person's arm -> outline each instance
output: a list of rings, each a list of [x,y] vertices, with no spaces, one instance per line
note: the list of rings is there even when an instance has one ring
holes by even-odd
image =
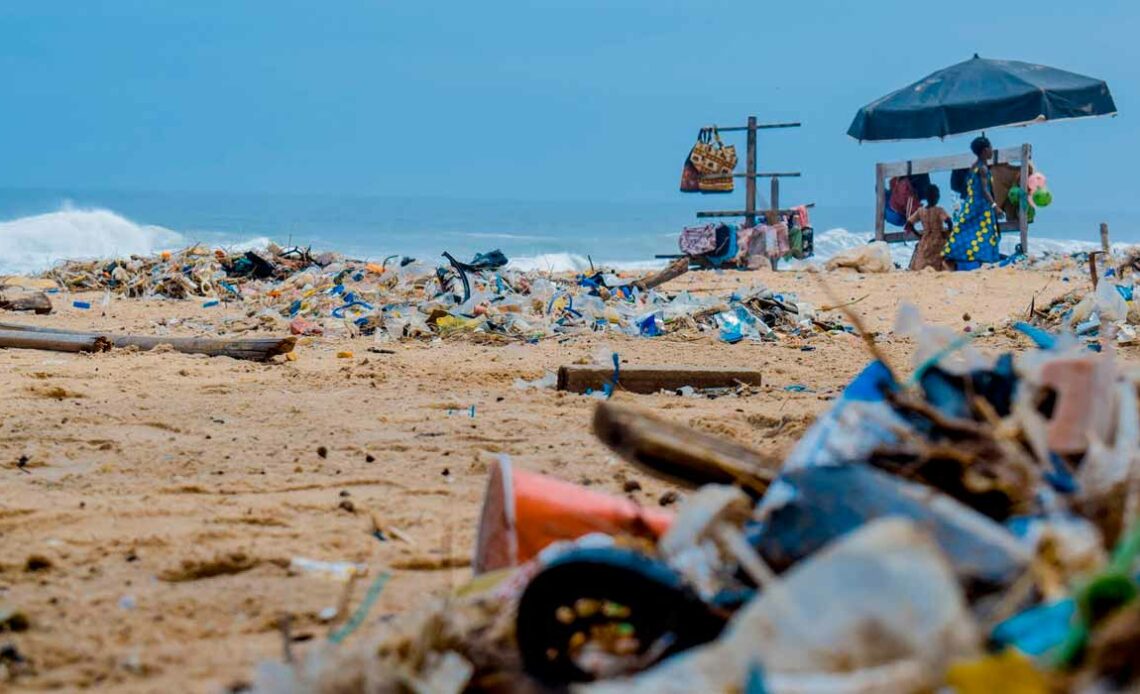
[[[982,183],[982,188],[983,194],[990,208],[994,210],[998,215],[1002,212],[995,202],[992,187],[992,181],[988,166],[980,162],[978,170]]]

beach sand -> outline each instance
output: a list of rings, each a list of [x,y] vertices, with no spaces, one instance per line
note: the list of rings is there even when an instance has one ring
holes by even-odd
[[[358,603],[372,577],[387,569],[393,576],[369,619],[410,609],[467,581],[469,569],[411,570],[420,559],[470,558],[489,463],[507,453],[517,465],[617,495],[632,478],[642,485],[628,496],[653,507],[671,486],[622,463],[589,433],[594,398],[513,385],[610,348],[630,364],[729,365],[762,369],[767,383],[751,396],[716,398],[617,393],[614,399],[655,409],[661,416],[782,455],[870,358],[860,338],[845,334],[771,343],[725,345],[708,334],[692,340],[591,335],[534,344],[478,345],[462,339],[377,344],[371,338],[302,340],[296,361],[260,364],[159,352],[116,351],[92,356],[0,349],[0,388],[5,406],[0,428],[0,587],[0,600],[25,612],[32,625],[25,633],[0,635],[33,662],[35,673],[16,682],[27,687],[104,687],[124,691],[214,691],[250,680],[257,661],[283,657],[278,618],[291,614],[293,636],[326,637],[317,613],[341,601],[341,583],[287,570],[292,557],[366,563],[370,577],[355,584],[351,604]],[[760,282],[819,304],[828,303],[816,279],[823,278],[842,302],[867,296],[854,307],[896,368],[908,368],[912,344],[889,333],[900,302],[913,301],[931,322],[980,330],[1024,312],[1036,292],[1039,304],[1074,287],[1054,272],[999,269],[976,273],[691,273],[665,288],[720,293]],[[51,316],[2,315],[0,319],[72,328],[118,329],[153,335],[155,320],[231,311],[228,307],[203,308],[200,301],[115,300],[103,317],[95,295],[95,309],[83,312],[67,303]],[[986,351],[1026,349],[1029,342],[1002,330],[976,341]],[[371,535],[371,512],[413,540],[381,542]]]

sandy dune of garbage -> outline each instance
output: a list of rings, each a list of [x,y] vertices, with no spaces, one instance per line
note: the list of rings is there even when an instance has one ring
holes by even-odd
[[[664,416],[753,445],[776,456],[785,452],[868,358],[860,339],[843,334],[774,343],[725,345],[706,335],[694,340],[583,336],[531,345],[477,345],[461,340],[375,344],[371,339],[302,341],[297,362],[257,364],[163,353],[115,352],[93,356],[0,350],[0,389],[5,403],[0,428],[0,539],[0,601],[25,612],[32,627],[10,638],[36,670],[17,683],[34,687],[112,686],[119,690],[213,691],[248,680],[256,661],[281,657],[280,615],[291,615],[293,636],[325,637],[318,614],[341,601],[341,585],[330,578],[290,572],[292,557],[359,562],[394,575],[371,617],[408,609],[465,581],[467,568],[431,568],[461,563],[470,555],[488,462],[505,452],[519,465],[617,494],[640,483],[630,497],[651,506],[671,487],[624,465],[588,433],[593,399],[546,390],[519,390],[514,383],[611,348],[633,364],[741,365],[764,369],[767,385],[747,397],[686,398],[671,394],[614,396],[657,409]],[[933,322],[979,330],[1025,309],[1036,292],[1044,300],[1073,288],[1053,272],[1005,269],[963,274],[903,273],[869,276],[838,272],[821,275],[843,302],[865,297],[856,307],[870,330],[888,332],[900,300],[913,300]],[[104,316],[94,311],[63,306],[55,316],[2,318],[62,327],[123,329],[151,334],[156,320],[230,310],[188,302],[116,300]],[[692,273],[666,288],[708,292],[761,283],[827,304],[813,274],[785,273]],[[380,541],[372,536],[371,513],[414,542]],[[907,363],[910,344],[883,334],[883,350],[900,366]],[[1025,347],[1025,341],[1001,332],[978,341],[993,350]],[[360,599],[368,580],[353,588],[352,605]]]

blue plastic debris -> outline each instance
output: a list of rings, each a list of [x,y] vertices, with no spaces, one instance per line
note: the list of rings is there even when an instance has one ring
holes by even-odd
[[[976,590],[1005,586],[1020,577],[1032,556],[1018,538],[1003,526],[962,503],[928,486],[908,481],[862,464],[838,464],[806,467],[783,475],[768,490],[759,510],[760,526],[747,531],[753,545],[774,569],[781,570],[809,556],[833,540],[878,518],[893,516],[908,518],[927,529],[949,558],[960,578]]]
[[[1065,599],[1057,602],[1040,605],[999,623],[992,631],[990,637],[992,642],[999,647],[1010,646],[1030,656],[1042,656],[1058,646],[1065,640],[1075,613],[1075,605],[1073,599]]]
[[[80,309],[86,310],[91,308],[91,303],[84,301],[73,301],[73,307]]]
[[[644,337],[654,337],[664,334],[663,323],[660,316],[656,313],[651,313],[644,316],[638,320],[638,327],[640,335]]]
[[[1014,328],[1028,337],[1033,341],[1038,348],[1046,350],[1053,349],[1056,344],[1056,337],[1042,329],[1025,322],[1017,322],[1013,324]]]

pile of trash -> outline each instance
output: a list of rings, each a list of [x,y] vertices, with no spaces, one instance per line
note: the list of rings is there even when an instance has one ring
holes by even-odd
[[[673,333],[713,333],[726,342],[778,339],[778,334],[805,336],[823,330],[850,330],[842,325],[822,319],[810,304],[759,286],[724,297],[700,297],[684,292],[671,295],[658,290],[652,281],[605,271],[563,276],[508,268],[508,259],[497,249],[464,263],[445,253],[446,262],[434,264],[393,256],[380,263],[359,261],[328,253],[315,255],[301,248],[284,249],[272,245],[263,250],[232,253],[195,246],[179,252],[109,261],[68,261],[45,273],[64,290],[131,297],[182,299],[202,296],[206,307],[235,304],[244,308],[244,317],[218,317],[213,327],[219,334],[286,329],[297,335],[348,334],[376,335],[381,340],[467,336],[492,340],[536,341],[548,337],[585,332],[607,331],[649,337]]]
[[[690,486],[677,514],[514,468],[504,458],[491,470],[469,585],[437,605],[398,617],[343,645],[325,642],[295,664],[263,663],[256,676],[255,691],[401,691],[762,692],[962,692],[1136,691],[1140,677],[1140,375],[1121,367],[1110,341],[1096,354],[1071,341],[1015,355],[985,356],[948,328],[925,327],[911,308],[899,321],[917,345],[913,371],[900,374],[878,355],[781,462],[697,431],[686,437],[649,414],[611,402],[598,404],[594,431],[624,459]]]
[[[1140,255],[1131,255],[1118,267],[1113,267],[1110,258],[1102,252],[1080,254],[1078,268],[1087,263],[1087,275],[1091,282],[1091,290],[1073,289],[1042,307],[1033,304],[1029,307],[1026,318],[1030,325],[1050,330],[1061,330],[1075,335],[1093,349],[1099,349],[1102,331],[1119,346],[1137,344],[1137,330],[1140,325],[1140,307],[1134,301],[1136,272],[1140,269]],[[1097,269],[1097,256],[1105,257],[1102,262],[1103,272]],[[1061,281],[1069,282],[1069,268],[1066,268]],[[1131,278],[1127,278],[1129,269],[1133,270]]]

